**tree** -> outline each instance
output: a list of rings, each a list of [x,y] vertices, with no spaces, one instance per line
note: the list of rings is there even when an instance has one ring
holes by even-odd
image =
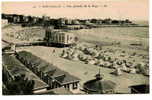
[[[25,77],[24,73],[23,75],[17,76],[15,76],[14,80],[10,81],[7,85],[8,93],[8,95],[28,95],[32,94],[32,89],[34,88],[34,84],[35,84],[34,80],[29,80]]]

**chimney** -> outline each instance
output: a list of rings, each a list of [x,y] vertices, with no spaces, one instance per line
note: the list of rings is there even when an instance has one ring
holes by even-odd
[[[98,80],[102,80],[103,79],[103,75],[100,74],[100,70],[99,68],[99,73],[95,75],[96,79]]]

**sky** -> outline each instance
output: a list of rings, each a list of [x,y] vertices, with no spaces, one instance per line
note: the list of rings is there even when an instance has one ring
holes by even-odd
[[[2,2],[2,11],[3,13],[18,14],[28,15],[35,16],[40,16],[44,15],[49,16],[52,18],[66,17],[69,18],[80,18],[84,19],[95,18],[104,18],[121,19],[125,19],[127,18],[133,20],[148,20],[149,18],[149,1],[147,0],[103,0],[101,1],[97,0],[97,1],[60,1],[38,1],[32,2],[28,1],[24,2]],[[94,7],[84,7],[85,5],[92,6]]]

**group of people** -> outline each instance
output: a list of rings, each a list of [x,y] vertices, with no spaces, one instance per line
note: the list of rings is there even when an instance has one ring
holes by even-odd
[[[110,69],[115,69],[114,74],[117,75],[122,75],[124,71],[125,72],[133,74],[139,73],[141,74],[148,75],[149,69],[149,67],[148,62],[140,62],[136,61],[135,56],[137,56],[137,54],[135,53],[130,54],[123,50],[119,49],[115,50],[108,48],[107,48],[103,50],[102,47],[97,46],[91,47],[79,46],[81,47],[75,46],[77,47],[72,47],[62,51],[61,57],[65,58],[66,59],[73,60],[77,60],[82,61],[86,64],[91,64],[96,65],[101,67],[112,68]]]

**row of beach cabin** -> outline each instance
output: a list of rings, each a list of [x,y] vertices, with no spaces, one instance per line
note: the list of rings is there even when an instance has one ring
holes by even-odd
[[[19,52],[15,55],[3,54],[2,58],[3,66],[3,82],[6,86],[7,88],[7,84],[12,81],[10,80],[15,80],[15,77],[18,76],[25,75],[25,77],[29,80],[34,80],[33,94],[34,93],[40,93],[44,91],[44,92],[50,90],[59,88],[63,88],[67,91],[69,91],[72,93],[79,90],[79,83],[80,79],[76,77],[69,74],[69,73],[62,70],[51,64],[46,62],[40,58],[30,53],[25,51],[20,51],[22,52]]]
[[[2,54],[2,62],[3,70],[2,68],[3,76],[3,82],[6,86],[6,88],[9,83],[10,82],[16,79],[14,78],[17,76],[25,75],[25,77],[29,80],[34,80],[34,82],[33,93],[37,93],[39,92],[46,91],[49,86],[38,77],[25,66],[18,60],[17,60],[15,56],[13,55],[4,54],[3,56]]]
[[[29,52],[24,51],[20,51],[22,52],[17,53],[17,59],[18,59],[34,73],[38,76],[45,82],[49,85],[50,89],[59,88],[59,87],[63,87],[67,89],[72,92],[76,91],[74,90],[79,90],[79,83],[80,79],[76,77],[69,74],[69,73],[62,70],[51,64],[36,56]]]

